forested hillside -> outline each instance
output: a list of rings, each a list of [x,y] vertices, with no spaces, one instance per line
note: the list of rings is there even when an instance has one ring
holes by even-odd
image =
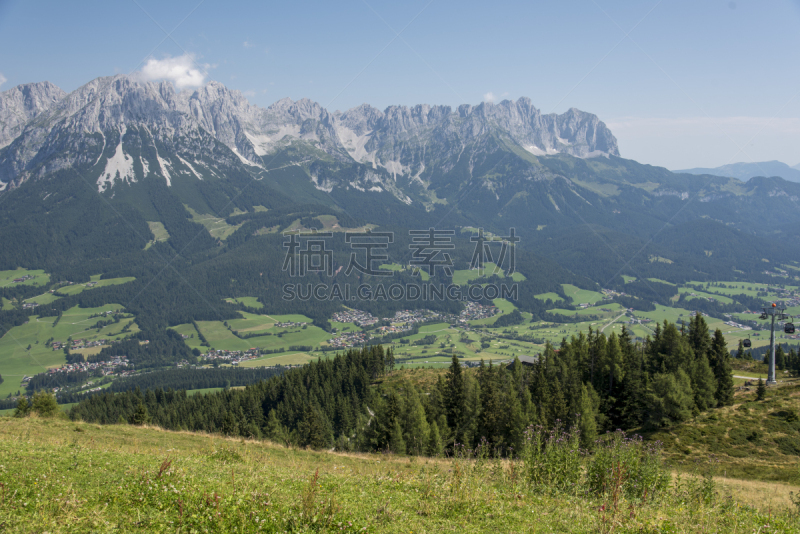
[[[481,365],[476,372],[463,369],[455,355],[449,371],[428,389],[403,380],[383,386],[380,378],[393,371],[394,353],[379,345],[346,352],[328,360],[321,360],[242,390],[190,397],[161,389],[96,395],[71,408],[71,418],[102,423],[150,421],[167,429],[186,429],[249,437],[267,436],[273,440],[318,448],[334,446],[341,450],[388,451],[421,455],[437,455],[459,443],[474,446],[485,440],[497,454],[510,455],[521,446],[524,432],[530,425],[576,427],[584,447],[591,447],[598,432],[612,429],[657,428],[688,419],[694,414],[733,403],[733,386],[728,353],[720,330],[711,335],[702,316],[697,315],[686,329],[679,330],[674,324],[657,325],[655,336],[643,344],[633,343],[627,332],[606,336],[598,331],[564,341],[558,349],[548,346],[535,365],[522,365],[517,359],[512,366]]]

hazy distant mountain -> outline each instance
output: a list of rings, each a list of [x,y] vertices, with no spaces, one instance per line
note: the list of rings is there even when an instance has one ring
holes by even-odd
[[[770,161],[766,162],[746,163],[745,162],[730,164],[714,168],[697,168],[672,171],[678,173],[686,173],[699,175],[704,174],[726,177],[731,177],[746,181],[753,177],[760,176],[769,177],[778,176],[788,181],[796,182],[800,182],[800,164],[794,167],[778,161]]]

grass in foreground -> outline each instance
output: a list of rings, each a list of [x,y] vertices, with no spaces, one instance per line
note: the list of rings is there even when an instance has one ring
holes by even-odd
[[[660,500],[630,500],[612,493],[606,498],[585,498],[576,495],[537,493],[524,481],[518,464],[368,455],[353,455],[294,450],[268,443],[121,425],[102,426],[58,419],[3,419],[0,427],[0,521],[7,532],[445,532],[672,532],[798,532],[798,516],[787,509],[766,511],[735,503],[717,492],[713,485],[689,478],[680,479]]]

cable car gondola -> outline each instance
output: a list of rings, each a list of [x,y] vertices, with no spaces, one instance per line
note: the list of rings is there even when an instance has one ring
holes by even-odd
[[[785,323],[784,326],[784,332],[787,334],[794,334],[795,332],[795,327],[793,323],[793,317],[790,321]]]
[[[750,348],[752,345],[751,340],[748,335],[748,338],[744,339],[743,342],[743,347],[746,348]]]

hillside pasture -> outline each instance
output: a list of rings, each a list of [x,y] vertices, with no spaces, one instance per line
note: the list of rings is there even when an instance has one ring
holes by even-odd
[[[106,317],[88,317],[102,312],[123,309],[120,304],[109,304],[101,307],[83,309],[76,307],[66,310],[58,324],[54,327],[55,317],[40,318],[34,315],[29,316],[28,323],[13,328],[0,339],[0,374],[5,380],[0,386],[0,398],[21,389],[20,382],[24,376],[30,376],[43,372],[52,367],[58,367],[65,364],[65,356],[62,350],[54,350],[44,345],[51,337],[55,341],[66,342],[69,337],[91,341],[99,339],[116,340],[129,336],[139,331],[135,322],[128,333],[120,334],[122,328],[132,319],[123,319],[119,322],[103,327],[99,331],[90,327]],[[101,347],[94,347],[99,352]]]
[[[18,285],[24,285],[43,286],[49,284],[50,280],[50,275],[43,270],[20,269],[0,271],[0,288],[11,287]],[[26,276],[30,276],[33,278],[20,282],[14,282],[14,279],[18,279]]]

